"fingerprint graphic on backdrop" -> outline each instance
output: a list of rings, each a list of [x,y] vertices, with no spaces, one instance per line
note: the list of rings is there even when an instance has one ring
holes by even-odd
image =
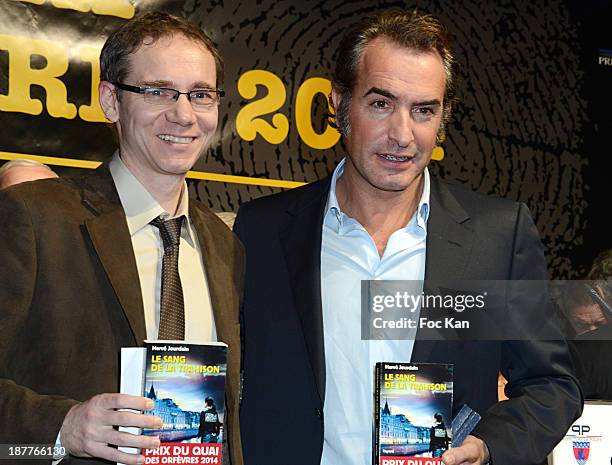
[[[521,2],[453,2],[431,1],[410,2],[334,1],[307,2],[261,1],[185,2],[182,13],[205,26],[215,25],[211,32],[225,56],[228,94],[220,123],[221,144],[200,162],[202,169],[228,173],[312,182],[327,175],[343,155],[341,144],[326,150],[313,150],[302,142],[295,128],[294,103],[300,84],[312,76],[330,77],[336,48],[343,31],[359,17],[389,7],[418,8],[441,18],[451,31],[461,69],[460,102],[447,132],[444,160],[432,163],[432,172],[449,181],[461,183],[481,192],[526,201],[536,218],[555,276],[572,276],[571,262],[566,255],[581,242],[584,225],[583,172],[587,161],[580,154],[583,130],[587,122],[585,102],[581,97],[583,76],[579,64],[579,52],[574,45],[577,33],[564,6],[555,1]],[[285,103],[276,111],[287,116],[289,123],[288,137],[278,145],[270,144],[259,135],[251,143],[241,140],[235,128],[236,113],[248,102],[236,91],[235,78],[252,69],[269,70],[281,79],[286,90]],[[211,183],[199,183],[192,188],[216,210],[233,210],[246,200],[275,192],[279,189]],[[321,94],[314,101],[312,115],[314,129],[321,134],[325,128],[326,101]],[[261,87],[255,99],[265,98],[266,91]],[[271,114],[262,118],[272,122]]]
[[[296,122],[296,99],[304,94],[304,82],[313,77],[329,78],[338,41],[346,28],[360,17],[389,7],[418,8],[440,17],[452,33],[462,71],[461,98],[447,132],[444,160],[431,164],[432,172],[443,178],[489,194],[504,196],[527,202],[537,220],[554,278],[577,276],[580,270],[572,270],[571,253],[583,243],[585,223],[585,173],[588,154],[584,149],[587,126],[585,76],[579,58],[587,53],[578,43],[579,23],[558,0],[536,0],[531,2],[468,0],[464,2],[427,0],[406,2],[357,0],[349,2],[334,0],[309,1],[237,0],[135,0],[138,12],[159,9],[186,17],[199,24],[216,40],[226,60],[226,96],[220,109],[219,139],[197,164],[195,169],[220,173],[310,182],[327,175],[343,155],[341,143],[321,151],[306,144]],[[116,147],[106,127],[82,120],[0,111],[2,150],[95,160],[105,160]],[[66,49],[66,58],[83,44],[100,45],[108,33],[126,19],[55,8],[49,1],[40,6],[24,2],[0,2],[0,18],[7,18],[5,34],[49,40]],[[275,192],[279,189],[223,183],[189,181],[190,191],[216,210],[235,210],[245,201]],[[69,68],[64,77],[70,101],[78,105],[89,104],[92,68],[87,60],[71,55]],[[244,140],[236,123],[237,115],[271,97],[278,101],[257,116],[279,140],[270,142],[257,133],[251,141]],[[312,101],[302,102],[299,114],[311,112],[308,124],[311,133],[325,133],[326,97],[317,93]],[[253,70],[261,70],[276,87],[269,93],[266,86],[258,86],[254,96],[243,97],[237,88],[237,80]],[[0,49],[0,93],[7,94],[8,53]],[[45,102],[43,87],[32,85],[31,96]],[[45,57],[34,55],[31,60],[33,67],[45,67]]]

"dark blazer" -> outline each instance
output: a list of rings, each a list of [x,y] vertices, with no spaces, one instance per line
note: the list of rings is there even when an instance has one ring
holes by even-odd
[[[246,204],[239,210],[234,229],[245,245],[247,264],[243,312],[244,334],[244,380],[241,422],[246,465],[319,465],[323,443],[323,405],[325,398],[325,366],[320,273],[322,226],[330,183],[328,179]],[[494,464],[530,464],[542,462],[581,411],[581,395],[573,375],[565,344],[560,342],[528,341],[424,341],[417,336],[411,361],[454,363],[454,409],[466,403],[485,416],[473,433],[486,441]],[[547,279],[541,242],[526,207],[508,200],[489,198],[458,187],[446,185],[432,178],[426,254],[426,280],[463,279]],[[501,366],[509,382],[507,393],[513,400],[497,404],[497,374]]]
[[[0,279],[0,443],[53,444],[67,412],[77,401],[83,401],[99,393],[118,392],[119,348],[142,345],[146,335],[143,305],[136,265],[125,215],[107,166],[81,177],[31,182],[0,192],[0,262],[2,266]],[[208,208],[191,199],[189,214],[195,225],[202,250],[218,338],[228,344],[227,407],[228,440],[233,465],[242,464],[238,416],[240,364],[239,304],[243,282],[243,248],[223,223]],[[79,459],[71,458],[66,463],[81,463]]]

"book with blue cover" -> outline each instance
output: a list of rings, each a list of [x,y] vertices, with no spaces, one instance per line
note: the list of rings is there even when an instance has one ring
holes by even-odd
[[[138,394],[151,399],[154,403],[153,411],[142,412],[162,418],[163,426],[159,429],[142,429],[133,433],[159,437],[161,444],[156,450],[142,450],[146,464],[187,463],[197,465],[221,465],[225,410],[225,386],[227,367],[227,345],[223,343],[194,344],[181,341],[146,341],[145,348],[122,349],[122,392]],[[134,358],[128,373],[124,369],[129,359],[127,354],[131,354]],[[128,380],[131,387],[124,389]]]
[[[449,364],[380,362],[375,365],[373,459],[374,465],[413,465],[422,464],[433,465],[442,463],[441,456],[450,446],[452,439],[453,366]]]

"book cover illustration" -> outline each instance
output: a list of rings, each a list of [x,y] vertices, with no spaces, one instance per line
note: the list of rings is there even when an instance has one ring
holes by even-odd
[[[441,456],[449,448],[452,438],[451,424],[452,418],[453,366],[449,364],[380,362],[376,364],[375,371],[374,458],[374,465],[436,465],[442,463]]]
[[[204,345],[190,344],[180,342],[162,341],[146,342],[146,366],[144,388],[144,396],[154,401],[154,410],[146,413],[158,416],[163,420],[162,429],[143,429],[142,435],[159,436],[162,445],[157,450],[143,450],[147,464],[221,464],[222,444],[224,429],[224,415],[225,381],[227,366],[227,346],[221,343]]]

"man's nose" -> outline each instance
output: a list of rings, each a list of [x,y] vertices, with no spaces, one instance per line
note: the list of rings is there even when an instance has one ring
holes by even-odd
[[[171,122],[184,126],[194,125],[196,116],[195,112],[187,95],[181,94],[178,98],[168,110],[166,113],[166,118]]]
[[[390,139],[396,143],[400,147],[407,147],[414,139],[412,126],[413,122],[411,118],[410,111],[406,109],[400,108],[391,115],[388,135]]]

